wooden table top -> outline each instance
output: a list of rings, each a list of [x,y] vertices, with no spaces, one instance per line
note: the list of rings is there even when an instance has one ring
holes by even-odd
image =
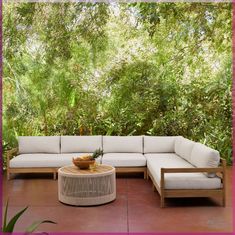
[[[95,169],[80,169],[77,167],[73,165],[63,167],[59,169],[59,172],[62,173],[73,175],[87,175],[100,174],[112,171],[114,171],[114,167],[107,165],[106,165],[100,164],[102,165],[97,165]]]

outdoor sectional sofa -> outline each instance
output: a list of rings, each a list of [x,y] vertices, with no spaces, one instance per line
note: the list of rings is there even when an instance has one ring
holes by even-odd
[[[53,173],[54,179],[56,179],[57,169],[63,166],[72,164],[72,158],[88,153],[91,153],[99,148],[103,150],[103,155],[96,160],[100,163],[115,166],[117,172],[143,172],[145,178],[151,178],[153,185],[157,190],[161,197],[161,207],[164,207],[164,202],[165,198],[176,197],[203,197],[220,196],[225,207],[225,177],[226,161],[220,157],[219,152],[204,145],[187,139],[181,136],[50,136],[30,137],[26,136],[18,138],[19,148],[7,151],[7,176],[10,180],[10,174],[15,173],[31,173],[35,172],[42,173]]]

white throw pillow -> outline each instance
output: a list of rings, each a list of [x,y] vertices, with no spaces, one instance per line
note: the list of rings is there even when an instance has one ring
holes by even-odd
[[[103,136],[103,149],[104,153],[120,153],[124,152],[129,153],[143,153],[143,136]]]
[[[144,153],[172,153],[176,150],[174,150],[176,136],[144,136]]]
[[[196,143],[193,148],[191,155],[191,164],[192,164],[197,167],[207,168],[208,167],[218,167],[220,160],[220,155],[218,151],[204,145],[200,143]],[[215,173],[208,173],[207,176],[210,177],[214,177],[215,175]]]
[[[20,154],[27,153],[60,153],[60,136],[19,136],[18,138],[19,148],[19,152]]]
[[[102,136],[61,136],[61,153],[71,153],[78,152],[83,153],[81,152],[88,153],[93,152],[97,149],[102,149]]]

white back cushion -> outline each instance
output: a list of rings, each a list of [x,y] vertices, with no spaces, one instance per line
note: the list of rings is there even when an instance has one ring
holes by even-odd
[[[185,138],[181,137],[180,139],[179,137],[177,141],[176,139],[175,147],[175,151],[177,155],[178,155],[187,161],[190,162],[191,158],[191,154],[193,147],[195,143],[195,142]]]
[[[195,143],[191,155],[191,164],[192,164],[197,167],[218,167],[220,160],[220,155],[218,151],[204,145],[200,143]],[[215,175],[215,173],[207,173],[208,177],[214,177]]]
[[[143,153],[143,136],[103,136],[103,149],[104,153],[119,153],[124,152],[129,153],[133,152],[134,153]]]
[[[61,136],[61,153],[67,153],[80,152],[80,153],[84,152],[86,153],[93,152],[97,149],[102,149],[102,136]]]
[[[183,137],[181,136],[177,136],[175,140],[175,144],[174,149],[175,147],[175,153],[178,155],[180,155],[180,150],[181,142],[183,139]]]
[[[172,153],[176,150],[174,150],[176,136],[144,136],[144,153]]]
[[[18,138],[19,148],[19,152],[20,154],[25,153],[60,153],[60,136],[19,136]]]

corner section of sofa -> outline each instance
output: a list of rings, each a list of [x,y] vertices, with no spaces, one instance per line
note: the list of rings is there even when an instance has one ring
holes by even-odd
[[[216,195],[222,197],[222,204],[225,205],[225,184],[226,176],[225,172],[226,168],[226,161],[220,158],[218,151],[212,149],[204,145],[200,144],[179,136],[180,137],[170,137],[166,139],[164,148],[158,149],[153,149],[149,152],[149,148],[143,150],[147,161],[148,175],[151,179],[155,188],[156,188],[160,195],[161,199],[161,207],[164,207],[165,198],[176,197],[208,197]],[[163,142],[165,137],[153,138],[149,137],[144,140],[145,146],[149,146],[149,144],[156,146]],[[174,139],[174,147],[172,150],[172,141]]]

